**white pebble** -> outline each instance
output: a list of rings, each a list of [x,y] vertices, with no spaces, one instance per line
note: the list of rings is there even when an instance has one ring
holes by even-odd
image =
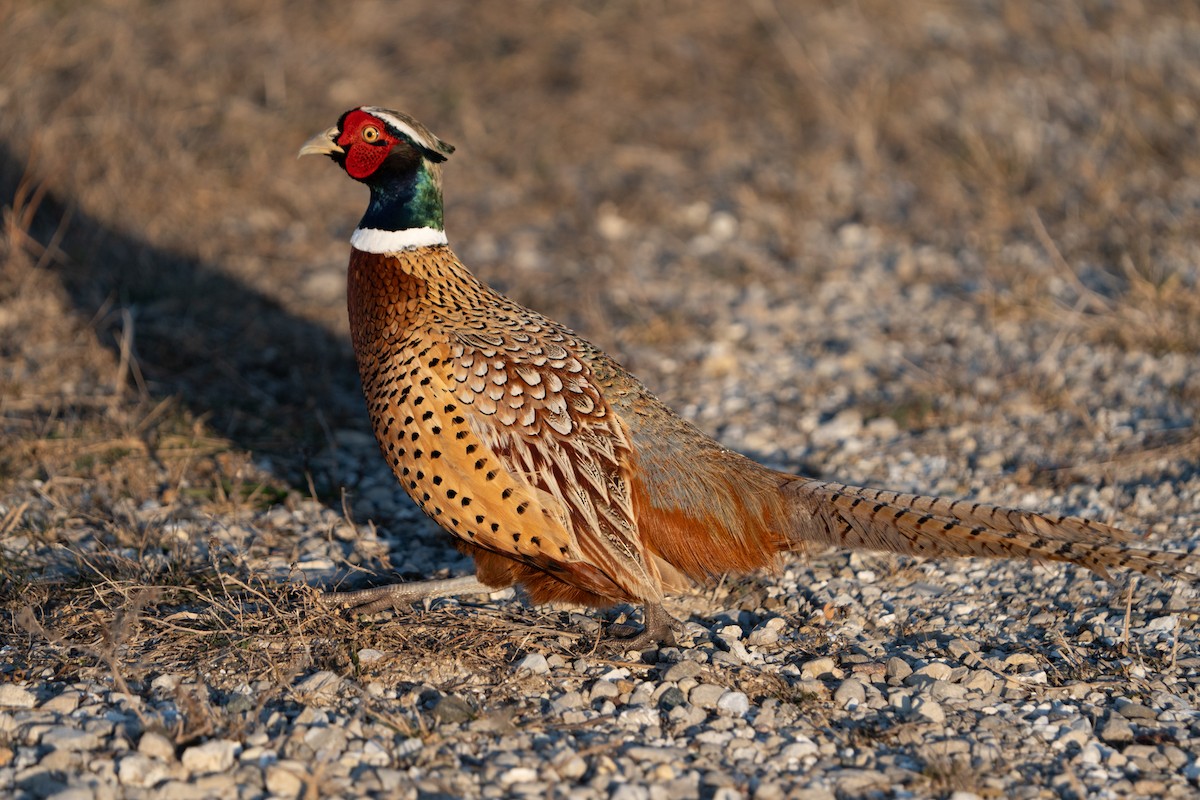
[[[537,780],[538,775],[535,769],[528,767],[515,767],[506,771],[499,776],[499,783],[503,786],[507,787],[521,783],[531,783]]]
[[[382,651],[370,648],[363,648],[358,651],[358,658],[360,663],[365,664],[373,663],[382,659],[386,656]]]
[[[269,765],[265,771],[266,787],[271,794],[280,797],[298,797],[304,788],[304,783],[298,772],[304,771],[304,765],[296,762],[280,763]]]
[[[518,672],[523,671],[538,675],[547,673],[551,670],[545,656],[538,653],[530,653],[514,665],[514,670]]]
[[[941,723],[945,721],[945,714],[941,705],[935,701],[929,700],[923,700],[919,705],[917,711],[923,717],[935,723]]]
[[[0,707],[19,708],[33,708],[36,704],[36,695],[27,688],[11,684],[0,684]]]
[[[209,741],[202,744],[187,748],[182,755],[182,765],[187,772],[194,774],[205,774],[228,771],[232,766],[237,753],[240,749],[240,745],[237,741],[219,739]]]
[[[172,742],[161,734],[154,732],[148,732],[143,734],[138,744],[138,752],[150,757],[170,762],[175,760],[175,748]]]
[[[295,692],[311,704],[318,705],[326,704],[334,699],[342,683],[342,678],[332,671],[323,670],[306,677],[297,683]]]
[[[827,676],[836,677],[835,672],[836,668],[834,660],[829,657],[822,657],[807,661],[801,667],[801,676],[805,678],[822,678]]]
[[[117,773],[118,779],[121,785],[142,788],[148,788],[167,778],[169,773],[168,767],[160,760],[153,759],[141,753],[131,753],[124,756],[119,763]]]
[[[743,716],[749,711],[750,705],[748,697],[745,693],[738,691],[727,691],[717,700],[717,708],[720,710],[736,716]]]

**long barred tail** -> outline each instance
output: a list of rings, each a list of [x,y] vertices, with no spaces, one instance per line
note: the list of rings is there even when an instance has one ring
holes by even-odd
[[[1200,575],[1191,570],[1200,570],[1200,555],[1160,550],[1136,544],[1138,538],[1126,531],[1078,517],[1049,515],[980,503],[893,492],[793,477],[782,489],[793,501],[794,524],[790,536],[798,547],[808,542],[850,549],[880,550],[927,557],[968,556],[1023,558],[1078,563],[1109,580],[1109,568],[1128,568],[1160,578],[1172,577],[1193,583],[1200,582]]]

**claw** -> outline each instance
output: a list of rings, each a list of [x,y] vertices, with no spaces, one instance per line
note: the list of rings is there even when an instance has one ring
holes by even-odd
[[[653,647],[672,646],[676,644],[676,631],[681,628],[681,623],[669,614],[660,603],[646,603],[644,610],[645,624],[640,631],[632,626],[621,624],[610,625],[609,630],[614,636],[600,645],[609,652],[620,653],[645,650]]]

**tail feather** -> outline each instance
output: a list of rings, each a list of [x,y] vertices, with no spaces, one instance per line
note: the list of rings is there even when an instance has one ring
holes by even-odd
[[[1099,537],[1115,542],[1136,542],[1138,537],[1127,531],[1080,517],[1061,515],[1050,515],[966,500],[956,500],[945,498],[858,487],[829,482],[817,482],[830,492],[845,494],[865,502],[882,503],[934,516],[948,521],[953,520],[972,527],[982,527],[997,530],[1015,530],[1044,536],[1055,540],[1094,541]]]
[[[1200,555],[1159,550],[1134,544],[1136,538],[1129,532],[1077,517],[1047,515],[984,504],[871,489],[796,478],[783,488],[794,498],[795,523],[791,535],[797,546],[811,541],[843,548],[880,550],[929,557],[954,556],[1018,557],[1077,563],[1108,579],[1110,568],[1128,568],[1160,578],[1167,576],[1200,583],[1200,576],[1186,568],[1200,568]]]

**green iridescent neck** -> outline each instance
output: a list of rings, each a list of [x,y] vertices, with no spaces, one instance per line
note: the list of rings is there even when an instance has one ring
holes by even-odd
[[[358,227],[385,230],[404,230],[414,228],[432,228],[444,231],[442,193],[437,168],[422,159],[416,170],[405,173],[393,173],[380,180],[369,183],[371,195],[369,206]]]

